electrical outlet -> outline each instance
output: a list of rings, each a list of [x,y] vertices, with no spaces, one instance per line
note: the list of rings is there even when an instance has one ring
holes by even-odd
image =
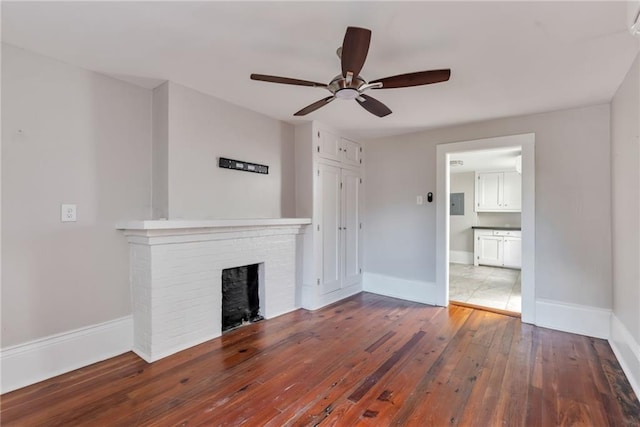
[[[424,203],[424,199],[422,195],[418,195],[416,198],[416,204],[419,205],[423,205]]]
[[[76,222],[77,220],[77,208],[75,204],[61,204],[61,222]]]

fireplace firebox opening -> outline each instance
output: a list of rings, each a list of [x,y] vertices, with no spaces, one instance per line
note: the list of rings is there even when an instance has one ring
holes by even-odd
[[[255,264],[244,266],[231,268],[222,270],[222,332],[236,328],[245,324],[253,323],[264,319],[260,312],[259,287],[260,279],[259,274],[260,264]]]

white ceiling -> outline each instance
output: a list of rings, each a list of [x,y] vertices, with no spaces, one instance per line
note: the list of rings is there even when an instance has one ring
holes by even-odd
[[[499,171],[516,170],[516,159],[521,153],[521,146],[511,148],[454,153],[450,155],[450,161],[455,160],[459,160],[463,161],[463,166],[450,166],[450,173],[454,174],[458,173],[480,171]]]
[[[459,123],[609,102],[637,53],[638,43],[626,29],[626,3],[615,2],[245,2],[2,2],[2,41],[151,88],[168,79],[280,120],[293,122],[316,119],[358,138],[384,136]],[[295,111],[329,94],[323,89],[249,81],[251,72],[327,82],[341,71],[335,50],[341,43],[347,26],[363,26],[373,31],[369,56],[361,74],[367,80],[427,69],[452,68],[451,81],[423,87],[368,91],[394,111],[383,119],[371,115],[353,101],[336,101],[300,120],[291,116]]]

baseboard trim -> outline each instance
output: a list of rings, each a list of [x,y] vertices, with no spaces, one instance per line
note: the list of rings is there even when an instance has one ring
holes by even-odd
[[[362,285],[361,281],[345,288],[341,289],[322,295],[313,294],[318,290],[311,287],[303,288],[302,295],[302,304],[301,308],[313,311],[334,303],[363,291]]]
[[[343,289],[320,296],[318,300],[319,305],[314,308],[314,310],[324,307],[356,294],[362,291],[362,286],[361,282]]]
[[[436,284],[432,282],[414,281],[395,277],[372,273],[365,272],[363,276],[363,291],[372,293],[431,305],[437,305],[437,293]]]
[[[300,307],[304,309],[310,310],[314,310],[316,305],[317,293],[317,289],[312,286],[305,286],[303,285],[300,292]]]
[[[611,347],[637,397],[640,398],[640,344],[636,341],[628,330],[613,313],[611,319],[611,329],[609,341]]]
[[[605,339],[609,339],[611,315],[611,310],[596,307],[565,303],[551,300],[536,299],[536,320],[535,324],[538,326],[571,333]]]
[[[134,345],[132,351],[148,363],[152,363],[177,353],[205,343],[221,336],[221,333],[215,333],[184,342],[177,345],[159,350],[155,350],[151,355]]]
[[[56,376],[124,353],[132,349],[133,339],[133,323],[132,316],[125,317],[27,342],[0,350],[0,364],[2,371],[2,376],[0,386],[0,393],[6,393]]]
[[[449,253],[449,262],[459,264],[474,265],[473,252],[461,251],[457,251],[451,250]]]

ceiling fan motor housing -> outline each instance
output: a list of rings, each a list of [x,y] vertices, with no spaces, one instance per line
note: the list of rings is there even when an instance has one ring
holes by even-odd
[[[332,79],[332,80],[327,86],[330,92],[334,94],[336,98],[340,99],[344,99],[351,100],[355,99],[360,95],[359,88],[367,82],[359,76],[352,77],[350,84],[348,84],[346,79],[341,75],[338,75]]]

